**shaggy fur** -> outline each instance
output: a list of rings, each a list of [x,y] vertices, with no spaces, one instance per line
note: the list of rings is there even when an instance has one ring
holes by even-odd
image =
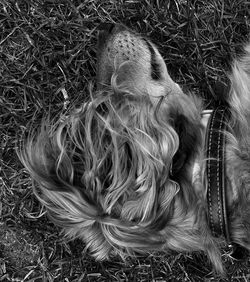
[[[100,261],[114,255],[124,256],[169,249],[179,251],[205,251],[208,255],[217,271],[223,273],[221,258],[221,249],[224,245],[223,238],[214,238],[209,230],[207,219],[206,188],[204,170],[205,160],[204,143],[205,129],[201,122],[203,106],[200,99],[190,94],[184,94],[179,86],[171,80],[164,62],[156,47],[148,40],[121,26],[116,26],[99,33],[98,91],[90,91],[90,98],[80,108],[76,109],[62,121],[53,121],[45,120],[39,130],[29,136],[20,155],[21,160],[35,181],[34,192],[37,197],[46,207],[49,215],[53,222],[62,227],[66,235],[71,238],[81,238],[94,257]],[[250,249],[250,103],[250,44],[245,49],[245,55],[233,64],[231,78],[231,88],[228,101],[232,115],[230,122],[230,130],[227,136],[226,165],[228,188],[229,229],[233,242]],[[195,162],[199,168],[198,175],[193,179],[193,169]]]

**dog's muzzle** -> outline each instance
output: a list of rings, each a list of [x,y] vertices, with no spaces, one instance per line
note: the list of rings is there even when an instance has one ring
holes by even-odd
[[[171,78],[169,74],[164,60],[158,50],[152,42],[145,37],[132,31],[128,28],[119,24],[102,24],[99,28],[99,32],[97,50],[97,86],[99,90],[106,88],[110,89],[115,84],[111,84],[115,81],[117,85],[124,86],[132,92],[149,95],[153,102],[157,102],[159,97],[165,96],[170,94],[177,95],[184,95],[180,88]],[[115,78],[112,82],[113,74]]]
[[[138,35],[122,25],[116,24],[105,24],[105,23],[99,26],[99,30],[97,50],[97,82],[102,85],[109,85],[111,76],[114,73],[115,67],[121,65],[123,62],[128,61],[139,63],[141,62],[143,55],[146,64],[150,59],[150,54],[146,45],[143,39]]]

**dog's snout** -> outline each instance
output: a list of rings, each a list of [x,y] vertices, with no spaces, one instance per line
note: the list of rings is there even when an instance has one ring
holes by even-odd
[[[106,23],[102,23],[98,28],[98,40],[97,53],[98,57],[97,72],[97,79],[98,83],[105,84],[109,84],[111,76],[114,71],[115,64],[120,65],[124,62],[130,60],[134,61],[139,61],[140,57],[146,57],[142,55],[142,48],[144,44],[141,38],[124,25],[118,24]]]
[[[119,77],[118,75],[117,82],[122,82],[131,83],[135,89],[150,92],[154,89],[155,96],[159,96],[164,94],[165,88],[176,88],[174,85],[167,72],[166,66],[162,57],[154,45],[150,41],[123,25],[117,24],[102,24],[99,28],[99,37],[97,73],[97,81],[99,86],[110,85],[112,74],[120,68]],[[160,90],[155,90],[158,85]],[[167,84],[167,87],[163,86],[163,83]],[[125,67],[129,65],[129,70]]]
[[[99,26],[98,43],[98,52],[101,58],[103,64],[109,64],[114,65],[115,59],[118,65],[119,65],[126,61],[132,61],[138,63],[143,60],[143,64],[150,60],[150,51],[145,43],[144,39],[140,36],[132,31],[124,25],[118,24],[103,23]]]

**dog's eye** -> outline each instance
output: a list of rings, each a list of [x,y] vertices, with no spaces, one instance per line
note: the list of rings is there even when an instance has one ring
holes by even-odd
[[[157,80],[161,79],[161,69],[159,64],[155,61],[152,61],[151,59],[151,69],[152,67],[151,75],[152,79]]]
[[[154,80],[160,80],[162,77],[161,66],[157,61],[157,59],[155,51],[152,45],[146,39],[145,41],[146,43],[150,52],[151,56],[151,78]]]

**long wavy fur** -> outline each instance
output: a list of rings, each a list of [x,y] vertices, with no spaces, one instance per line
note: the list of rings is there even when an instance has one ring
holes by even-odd
[[[45,120],[39,131],[30,134],[19,156],[35,181],[34,192],[37,197],[46,207],[53,222],[61,227],[69,238],[81,238],[96,259],[103,260],[117,254],[124,258],[128,255],[168,249],[180,251],[206,251],[217,271],[223,272],[218,239],[213,238],[207,225],[205,200],[196,193],[197,189],[192,182],[192,165],[195,159],[202,150],[203,134],[200,118],[202,107],[201,102],[192,95],[167,95],[159,98],[156,104],[152,102],[149,94],[131,90],[124,85],[117,85],[117,71],[112,76],[111,88],[90,94],[90,99],[60,122]],[[236,62],[233,69],[232,78],[231,102],[234,121],[231,126],[234,131],[241,132],[241,139],[236,141],[232,134],[230,138],[227,157],[238,164],[227,169],[235,176],[241,175],[241,192],[237,191],[232,203],[235,207],[231,214],[232,222],[232,236],[236,242],[250,249],[250,240],[242,226],[244,224],[249,233],[250,199],[249,190],[243,182],[242,177],[247,178],[250,182],[250,161],[249,146],[250,72],[250,47],[246,47],[247,54],[240,62]],[[245,154],[245,173],[241,172],[243,156],[239,154]],[[240,211],[239,197],[244,202],[245,212]],[[244,145],[245,151],[240,153]],[[202,180],[197,184],[202,186]]]

